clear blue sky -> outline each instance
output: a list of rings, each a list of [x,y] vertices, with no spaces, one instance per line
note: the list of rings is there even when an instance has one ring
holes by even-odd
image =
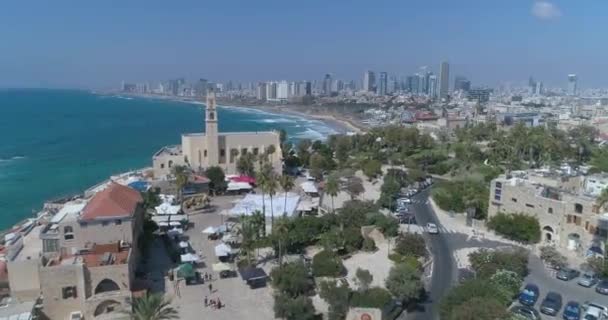
[[[427,0],[423,1],[405,0],[317,0],[295,1],[276,0],[165,1],[105,1],[22,0],[4,2],[0,11],[0,86],[97,87],[117,86],[121,80],[134,81],[166,79],[181,76],[191,79],[202,77],[215,80],[322,79],[323,73],[330,72],[343,79],[360,79],[365,68],[402,74],[414,73],[421,64],[436,70],[441,59],[448,59],[452,65],[452,75],[461,74],[471,77],[474,83],[494,85],[502,81],[524,82],[530,74],[550,85],[565,85],[567,73],[578,73],[581,87],[608,86],[608,67],[607,62],[608,0]]]

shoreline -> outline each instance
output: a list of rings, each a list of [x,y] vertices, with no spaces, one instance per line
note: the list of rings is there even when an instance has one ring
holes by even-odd
[[[322,121],[329,127],[341,134],[347,134],[352,133],[359,134],[364,133],[368,130],[364,125],[354,120],[344,116],[326,113],[314,114],[303,112],[295,109],[304,105],[269,105],[249,104],[218,98],[218,107],[227,107],[251,109],[272,113],[278,115],[286,115],[304,118],[305,119]],[[195,98],[157,95],[151,94],[97,92],[97,94],[111,95],[120,98],[144,98],[184,103],[196,105],[203,104],[203,102]]]

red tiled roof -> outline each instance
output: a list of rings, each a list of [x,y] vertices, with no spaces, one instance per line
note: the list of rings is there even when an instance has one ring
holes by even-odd
[[[108,187],[94,196],[85,207],[80,218],[83,220],[92,220],[102,218],[108,218],[129,216],[133,215],[138,204],[143,201],[143,200],[139,192],[126,186],[120,185],[112,182]]]

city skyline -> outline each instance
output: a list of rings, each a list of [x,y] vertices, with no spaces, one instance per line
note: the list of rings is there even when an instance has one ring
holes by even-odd
[[[117,7],[109,4],[76,5],[65,2],[42,3],[34,8],[22,3],[9,3],[0,15],[5,27],[1,30],[3,58],[0,62],[0,87],[71,87],[104,88],[123,80],[165,79],[180,75],[193,79],[203,76],[221,81],[236,79],[247,81],[267,79],[318,79],[320,75],[330,73],[348,79],[359,79],[362,69],[381,70],[393,74],[409,74],[419,66],[438,61],[449,61],[452,74],[462,74],[476,83],[493,86],[506,82],[521,83],[531,74],[548,86],[566,86],[565,74],[577,74],[581,80],[577,86],[586,88],[608,86],[608,82],[602,76],[608,68],[603,62],[604,45],[597,38],[605,23],[597,13],[605,11],[608,5],[597,2],[577,6],[562,0],[544,1],[534,0],[511,3],[490,3],[478,0],[455,3],[444,0],[434,0],[431,5],[383,1],[378,5],[356,0],[346,5],[313,1],[295,10],[282,9],[276,0],[254,5],[241,1],[228,4],[190,2],[167,8],[159,2],[134,2]],[[328,32],[317,23],[311,23],[310,17],[331,21],[335,27]],[[428,28],[415,28],[423,22]]]

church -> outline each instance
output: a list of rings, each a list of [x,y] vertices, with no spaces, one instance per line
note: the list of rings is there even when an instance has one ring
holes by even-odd
[[[181,145],[163,147],[153,155],[153,164],[154,174],[156,178],[166,177],[175,165],[185,165],[196,171],[213,166],[220,166],[226,174],[237,174],[236,164],[239,157],[244,154],[251,153],[257,156],[265,153],[273,145],[275,150],[267,157],[277,173],[282,173],[282,155],[280,141],[280,135],[278,131],[255,132],[218,132],[218,117],[216,107],[215,93],[210,91],[207,95],[205,111],[205,133],[192,133],[182,134]]]

